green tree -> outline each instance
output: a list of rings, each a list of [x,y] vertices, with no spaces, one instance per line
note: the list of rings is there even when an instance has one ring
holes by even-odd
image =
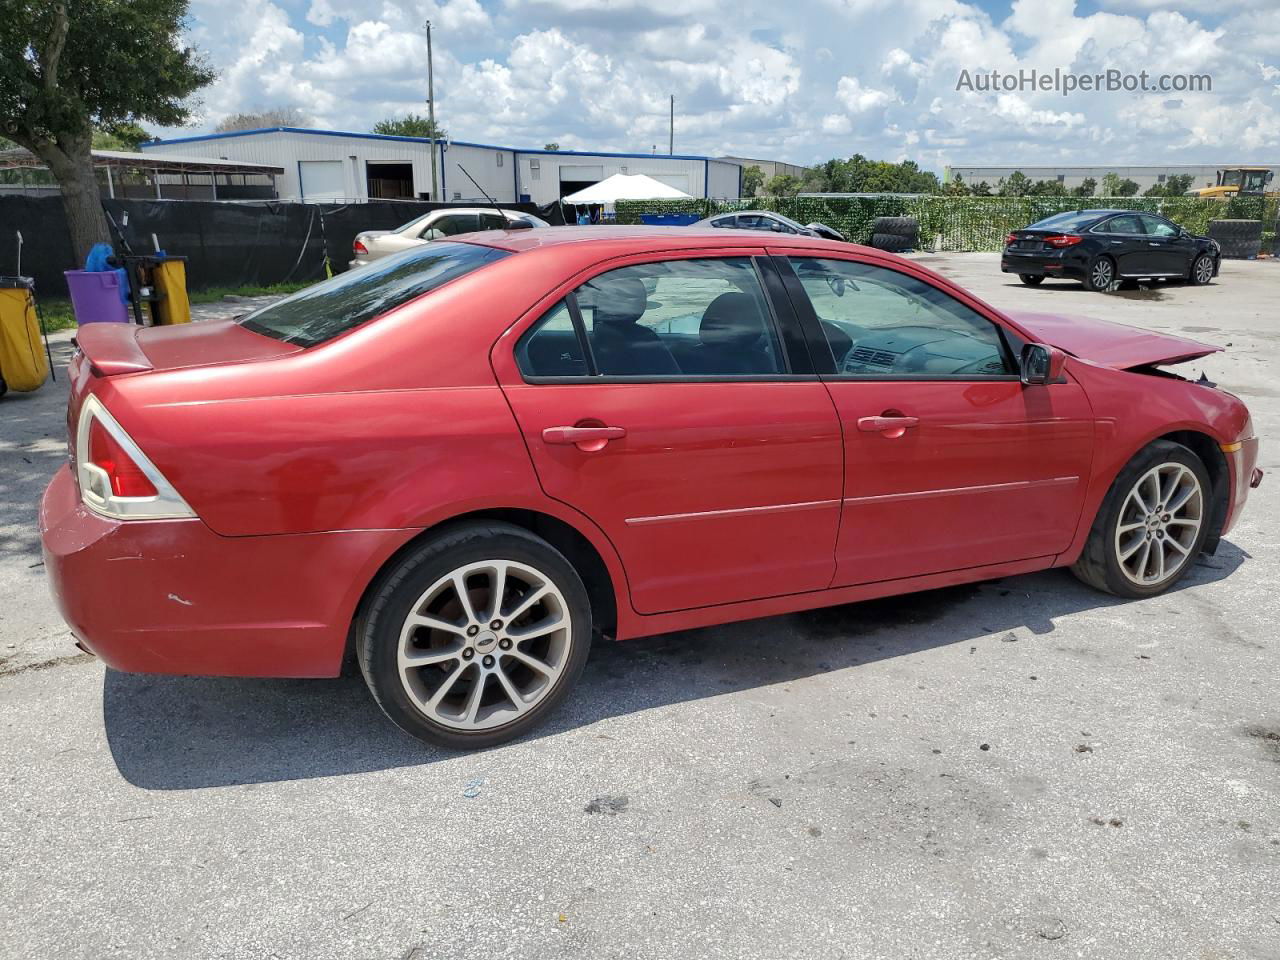
[[[1122,178],[1114,172],[1109,172],[1102,179],[1102,196],[1127,197],[1135,195],[1140,188],[1136,182],[1127,178]]]
[[[1154,185],[1145,192],[1143,196],[1156,197],[1175,197],[1185,195],[1193,182],[1193,175],[1173,175],[1168,177],[1164,183]]]
[[[1068,195],[1064,184],[1056,179],[1052,180],[1040,180],[1033,183],[1028,189],[1026,195],[1035,196],[1049,196],[1064,197]]]
[[[1094,196],[1097,186],[1097,182],[1095,178],[1087,177],[1082,180],[1081,184],[1072,189],[1070,192],[1072,197],[1090,197]]]
[[[92,244],[110,240],[90,151],[95,126],[109,131],[123,123],[149,120],[163,126],[179,126],[190,120],[187,98],[216,77],[197,51],[180,43],[189,2],[182,0],[4,0],[0,7],[0,133],[39,156],[59,183],[76,261],[82,260]]]
[[[411,137],[439,139],[444,139],[448,136],[446,131],[426,116],[411,113],[402,118],[387,118],[374,124],[372,132],[378,134]]]
[[[988,182],[984,180],[976,184],[972,188],[972,194],[975,196],[992,196],[992,189]]]
[[[896,163],[870,160],[859,153],[846,160],[833,159],[819,165],[806,173],[803,183],[806,190],[813,192],[844,193],[865,192],[908,193],[938,193],[942,186],[936,174],[921,170],[913,160]]]
[[[765,186],[766,195],[773,196],[794,196],[799,190],[802,182],[796,177],[789,174],[779,174],[769,179]]]
[[[222,133],[278,127],[302,127],[310,123],[310,118],[295,106],[280,106],[254,112],[232,114],[219,121],[214,128],[215,132]]]
[[[92,139],[92,149],[138,152],[142,144],[156,138],[136,123],[126,121],[116,125],[110,129],[95,129]]]
[[[971,190],[964,182],[961,174],[956,174],[943,186],[943,193],[950,196],[967,196],[971,194]]]
[[[997,193],[1002,196],[1022,197],[1028,195],[1033,183],[1020,171],[1015,171],[1006,179],[1001,179],[997,185]]]
[[[544,150],[552,152],[558,152],[560,149],[560,145],[555,142],[551,142],[544,145]]]
[[[741,196],[746,197],[753,197],[757,195],[764,183],[764,175],[762,169],[757,165],[743,167],[741,181]]]

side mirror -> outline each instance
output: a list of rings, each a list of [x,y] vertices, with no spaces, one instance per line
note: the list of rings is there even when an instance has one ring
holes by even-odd
[[[1063,375],[1067,355],[1058,348],[1043,343],[1027,343],[1022,350],[1020,360],[1020,380],[1025,385],[1039,385],[1065,382]]]

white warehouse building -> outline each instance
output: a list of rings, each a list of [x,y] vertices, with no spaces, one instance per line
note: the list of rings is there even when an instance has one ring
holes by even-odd
[[[478,201],[484,198],[467,174],[491,197],[500,202],[531,202],[542,206],[618,173],[644,174],[697,198],[737,198],[740,194],[742,166],[735,162],[702,156],[531,150],[467,142],[285,127],[271,128],[161,140],[141,145],[144,152],[159,155],[168,154],[270,164],[284,169],[276,185],[281,200],[361,202],[372,199]],[[435,148],[440,195],[432,197],[431,155]]]

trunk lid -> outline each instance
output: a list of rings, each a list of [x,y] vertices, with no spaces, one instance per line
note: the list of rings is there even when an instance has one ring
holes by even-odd
[[[1068,316],[1026,312],[1006,312],[1009,317],[1038,340],[1059,348],[1079,358],[1120,370],[1152,365],[1170,365],[1188,361],[1222,351],[1221,347],[1174,335],[1156,332],[1088,317]]]
[[[1014,239],[1013,243],[1008,245],[1007,249],[1023,251],[1039,251],[1056,249],[1044,243],[1046,237],[1063,235],[1063,231],[1059,231],[1035,229],[1024,229],[1010,232]]]
[[[232,320],[147,328],[121,323],[100,323],[83,326],[77,331],[76,342],[95,375],[105,377],[274,358],[297,352],[303,348],[251,332]]]

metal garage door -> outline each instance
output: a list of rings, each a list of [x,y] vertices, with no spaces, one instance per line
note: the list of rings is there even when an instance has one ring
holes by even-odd
[[[299,171],[302,199],[307,200],[324,200],[341,199],[346,197],[344,165],[340,159],[333,161],[299,161]]]

